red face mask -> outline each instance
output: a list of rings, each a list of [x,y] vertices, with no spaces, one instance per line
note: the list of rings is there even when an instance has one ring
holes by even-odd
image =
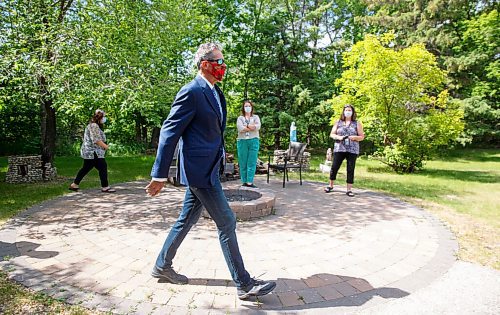
[[[212,67],[212,69],[210,73],[213,77],[214,76],[217,81],[222,81],[223,78],[225,74],[226,68],[225,66],[218,66],[217,64],[211,63]]]

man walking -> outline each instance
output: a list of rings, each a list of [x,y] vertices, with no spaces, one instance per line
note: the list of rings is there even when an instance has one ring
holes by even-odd
[[[169,233],[159,254],[151,275],[175,284],[185,284],[189,281],[186,276],[176,273],[172,267],[172,261],[178,248],[191,228],[199,220],[203,205],[214,221],[218,229],[220,245],[233,280],[237,287],[237,294],[240,299],[246,299],[252,296],[260,296],[270,293],[276,286],[275,282],[253,279],[246,270],[240,253],[236,235],[236,219],[224,195],[218,173],[223,170],[224,148],[223,132],[226,124],[226,102],[222,91],[214,84],[223,80],[226,68],[220,46],[213,43],[201,44],[195,56],[195,63],[198,69],[198,74],[194,80],[181,88],[175,99],[168,117],[162,126],[156,159],[151,172],[152,179],[145,191],[152,196],[157,195],[164,186],[176,146],[179,141],[179,172],[180,183],[187,186],[183,207],[179,217]]]

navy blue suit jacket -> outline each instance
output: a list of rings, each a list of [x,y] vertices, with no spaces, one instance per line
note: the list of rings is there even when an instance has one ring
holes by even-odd
[[[219,175],[218,171],[222,162],[223,149],[224,145],[223,134],[225,128],[227,111],[225,98],[219,87],[215,86],[221,102],[223,115],[221,116],[218,103],[210,87],[204,79],[197,75],[195,79],[181,88],[175,99],[168,117],[162,125],[156,159],[152,169],[151,176],[157,178],[167,178],[177,143],[179,142],[179,174],[181,184],[201,188],[211,188]]]

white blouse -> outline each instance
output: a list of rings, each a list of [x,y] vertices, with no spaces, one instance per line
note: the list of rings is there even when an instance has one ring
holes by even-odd
[[[261,124],[260,119],[257,115],[253,114],[248,120],[243,116],[239,116],[237,120],[238,137],[237,138],[238,140],[242,139],[246,139],[259,138],[259,131],[261,127]],[[256,129],[252,131],[244,131],[244,128],[249,124],[254,124],[256,127]]]

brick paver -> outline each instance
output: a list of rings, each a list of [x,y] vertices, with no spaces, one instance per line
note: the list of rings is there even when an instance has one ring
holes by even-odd
[[[446,272],[455,260],[456,242],[449,230],[438,220],[424,211],[397,199],[369,191],[357,190],[356,198],[348,198],[341,189],[325,195],[322,184],[306,182],[301,186],[292,180],[284,190],[278,180],[267,184],[259,177],[256,182],[261,190],[276,194],[275,214],[254,220],[239,222],[237,234],[246,267],[253,276],[277,281],[277,287],[271,295],[250,301],[239,301],[220,249],[215,226],[211,220],[202,218],[185,239],[174,260],[174,267],[191,279],[188,285],[160,283],[149,274],[169,228],[176,219],[183,200],[184,189],[167,187],[158,198],[150,198],[145,195],[143,181],[116,185],[117,194],[103,194],[93,189],[67,195],[32,207],[7,223],[0,231],[0,256],[5,256],[1,266],[15,280],[27,286],[87,307],[119,313],[148,314],[196,314],[255,313],[259,311],[316,312],[333,313],[337,306],[351,306],[352,311],[360,310],[372,299],[371,306],[386,299],[403,297],[427,285]],[[236,188],[238,182],[224,184]]]

